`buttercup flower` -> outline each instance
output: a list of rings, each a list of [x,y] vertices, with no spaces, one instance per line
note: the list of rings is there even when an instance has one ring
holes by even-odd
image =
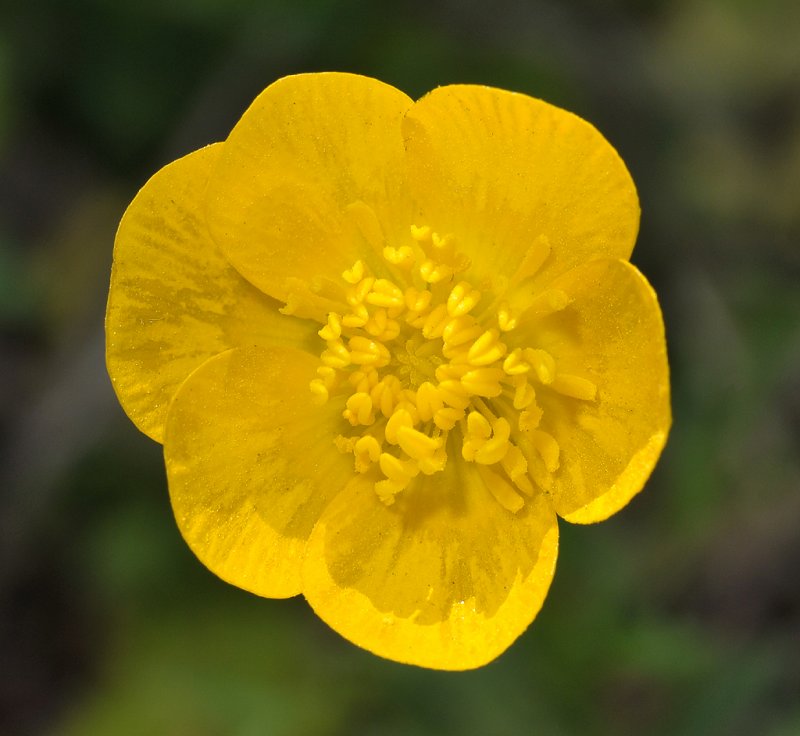
[[[137,427],[164,446],[171,501],[182,534],[201,562],[224,580],[265,597],[304,595],[319,616],[347,639],[383,657],[434,668],[467,670],[501,654],[535,618],[552,580],[557,554],[557,517],[580,524],[599,521],[618,511],[643,487],[664,445],[670,422],[668,370],[662,320],[654,291],[628,260],[637,234],[639,210],[634,184],[618,154],[591,125],[572,114],[527,96],[480,86],[442,86],[416,102],[377,80],[346,74],[309,74],[279,79],[257,98],[225,141],[195,152],[163,168],[140,191],[124,215],[117,235],[107,314],[107,364],[120,401]]]

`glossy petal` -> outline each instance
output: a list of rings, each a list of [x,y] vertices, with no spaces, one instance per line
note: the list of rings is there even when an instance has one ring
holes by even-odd
[[[462,670],[479,666],[498,656],[521,634],[538,612],[554,574],[558,535],[555,515],[545,498],[527,499],[524,508],[514,515],[493,499],[474,467],[452,460],[443,474],[426,479],[406,491],[389,508],[379,501],[369,478],[360,475],[330,505],[310,537],[303,573],[304,593],[318,615],[349,640],[381,656],[402,662],[440,669]]]
[[[231,350],[207,361],[180,387],[171,406],[165,436],[165,455],[171,501],[180,530],[191,549],[213,573],[233,584],[263,596],[286,597],[300,593],[300,566],[308,535],[331,497],[341,490],[353,473],[352,461],[338,451],[333,443],[343,406],[332,400],[321,407],[313,404],[309,387],[319,361],[306,353],[291,349],[249,349]]]
[[[591,124],[566,111],[524,95],[486,87],[461,85],[438,88],[418,101],[404,119],[403,130],[408,152],[409,181],[419,206],[419,224],[429,225],[441,234],[452,233],[484,278],[497,273],[509,278],[536,273],[542,253],[546,258],[538,275],[543,283],[586,260],[607,256],[627,258],[632,251],[639,224],[638,198],[631,177],[615,150]]]
[[[253,103],[230,134],[208,190],[208,224],[232,262],[248,279],[276,298],[289,301],[293,286],[287,279],[301,278],[309,282],[319,275],[335,278],[359,258],[370,260],[370,253],[401,229],[406,238],[410,219],[405,184],[400,120],[412,101],[400,91],[375,80],[350,74],[328,73],[285,77],[267,88]]]
[[[122,406],[141,431],[161,442],[168,405],[179,384],[198,366],[212,356],[238,345],[259,344],[313,345],[315,324],[278,314],[279,304],[254,288],[232,268],[208,234],[200,209],[206,180],[221,148],[220,143],[193,153],[161,169],[145,185],[126,210],[117,234],[106,319],[107,367]]]
[[[560,467],[553,480],[552,501],[557,513],[569,521],[587,524],[607,518],[640,492],[663,448],[671,421],[668,368],[663,323],[655,293],[642,275],[628,261],[600,260],[578,267],[552,284],[575,299],[567,308],[541,321],[536,331],[538,343],[555,358],[557,371],[587,379],[597,385],[597,398],[592,401],[568,398],[545,387],[537,388],[537,399],[544,410],[542,425],[560,444]]]

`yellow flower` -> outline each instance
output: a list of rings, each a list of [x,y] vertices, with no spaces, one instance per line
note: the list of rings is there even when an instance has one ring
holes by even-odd
[[[303,593],[318,615],[347,639],[383,657],[439,669],[478,667],[501,654],[536,617],[553,576],[557,551],[557,516],[578,524],[599,521],[619,510],[642,488],[664,445],[670,422],[668,370],[662,320],[654,291],[628,260],[638,230],[639,204],[630,175],[612,147],[591,125],[568,112],[520,94],[476,86],[442,86],[416,102],[377,80],[346,74],[309,74],[280,79],[258,97],[226,139],[162,168],[141,190],[123,217],[116,240],[107,318],[107,364],[121,403],[138,428],[164,445],[171,500],[181,533],[200,560],[222,579],[260,595],[279,598]]]

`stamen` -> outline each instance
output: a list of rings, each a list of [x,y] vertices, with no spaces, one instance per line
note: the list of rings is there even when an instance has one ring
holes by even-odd
[[[512,281],[509,286],[513,286],[535,275],[550,255],[551,249],[549,239],[543,234],[537,237],[530,245]]]
[[[516,386],[513,399],[513,407],[517,410],[522,410],[531,405],[535,400],[535,390],[528,382],[526,376],[517,377],[519,381]]]
[[[402,291],[392,282],[386,279],[377,279],[372,285],[371,291],[365,295],[366,301],[370,304],[385,308],[400,307],[404,306],[404,296]]]
[[[522,432],[534,430],[538,428],[543,412],[538,406],[534,406],[534,407],[521,411],[518,420],[518,429]]]
[[[342,273],[342,278],[348,283],[354,285],[361,281],[364,275],[365,269],[364,263],[360,260],[357,260],[350,269],[346,270]]]
[[[454,275],[454,269],[449,265],[442,263],[438,263],[430,259],[426,259],[419,267],[419,273],[423,280],[431,284],[435,284],[450,278]]]
[[[448,406],[436,411],[433,421],[436,427],[444,431],[448,431],[452,430],[464,415],[464,410],[454,407]]]
[[[505,359],[503,363],[503,370],[509,375],[519,375],[524,374],[531,370],[531,365],[522,359],[522,350],[518,348],[510,353]]]
[[[384,452],[380,456],[379,461],[380,469],[389,480],[398,483],[407,484],[409,480],[416,476],[418,472],[417,464],[412,461],[403,461],[393,455]]]
[[[443,408],[443,399],[438,389],[431,382],[423,382],[417,390],[416,399],[417,407],[421,421],[426,422],[432,420],[435,415]]]
[[[560,449],[558,444],[554,438],[548,433],[538,429],[530,432],[530,437],[535,448],[538,452],[544,462],[545,466],[550,473],[554,473],[559,468],[559,459]]]
[[[405,293],[405,304],[410,312],[421,313],[427,309],[430,304],[433,294],[428,289],[418,290],[410,286]]]
[[[351,328],[361,327],[365,325],[369,319],[369,313],[367,307],[363,304],[353,305],[352,311],[344,315],[342,321],[343,326]]]
[[[335,340],[341,336],[342,323],[340,315],[334,312],[329,313],[326,326],[318,331],[318,335],[325,340]]]
[[[355,463],[356,471],[362,473],[367,471],[373,463],[377,462],[381,453],[381,445],[373,435],[364,435],[356,441],[353,449],[355,457]]]
[[[513,483],[528,496],[534,495],[534,489],[527,475],[528,469],[528,464],[521,450],[516,445],[510,445],[509,450],[501,461],[501,465]]]
[[[369,394],[361,392],[357,392],[350,396],[346,403],[346,408],[342,415],[354,426],[361,425],[369,426],[374,423],[373,404]]]
[[[326,342],[315,378],[308,384],[314,403],[322,404],[348,390],[342,416],[357,433],[354,437],[339,435],[334,441],[340,451],[353,454],[355,472],[373,475],[375,492],[382,502],[390,506],[419,474],[434,475],[446,468],[449,431],[461,432],[461,458],[474,464],[490,494],[512,514],[522,509],[523,497],[551,487],[559,465],[560,448],[554,437],[540,428],[543,412],[537,404],[534,380],[549,387],[555,394],[586,401],[596,400],[597,385],[575,374],[558,372],[554,357],[536,345],[519,346],[524,335],[513,333],[514,347],[511,351],[500,335],[516,329],[521,323],[566,307],[570,296],[557,288],[534,294],[516,286],[536,274],[550,253],[548,238],[541,236],[529,247],[521,268],[512,280],[496,274],[475,289],[471,280],[446,283],[471,265],[468,258],[457,250],[454,236],[442,235],[425,226],[412,226],[407,243],[387,244],[374,212],[361,201],[346,208],[364,236],[384,259],[383,269],[373,274],[361,259],[342,273],[342,282],[298,287],[296,294],[313,293],[308,307],[316,316],[325,305],[318,334]],[[481,311],[476,309],[484,290],[491,289]]]
[[[597,393],[597,386],[589,380],[575,375],[559,373],[550,385],[551,388],[562,395],[586,401],[593,401]]]
[[[505,332],[513,330],[517,325],[517,318],[513,316],[513,314],[507,302],[503,302],[498,308],[497,315],[498,326],[501,331]]]
[[[478,471],[486,488],[495,499],[499,503],[506,509],[514,514],[520,511],[524,504],[524,500],[500,474],[484,466],[478,465]]]
[[[430,437],[420,431],[407,426],[400,426],[397,431],[396,435],[398,443],[403,451],[410,457],[416,460],[420,460],[432,457],[434,453],[441,445],[441,439]]]
[[[490,329],[485,332],[474,342],[470,348],[467,356],[470,363],[477,366],[488,365],[500,359],[506,352],[506,345],[499,341],[499,332],[495,329]]]
[[[396,408],[394,412],[389,419],[385,428],[385,436],[387,441],[391,444],[395,445],[399,444],[397,433],[401,427],[413,428],[415,422],[410,412],[405,408]]]
[[[341,369],[347,367],[351,362],[350,355],[340,339],[327,341],[327,349],[322,353],[321,358],[322,362],[326,365],[336,369]]]
[[[442,399],[447,405],[457,409],[465,409],[469,406],[470,400],[469,394],[459,381],[450,379],[440,382],[438,386],[439,393]]]
[[[320,379],[314,379],[310,382],[309,386],[312,393],[312,402],[319,405],[326,403],[329,397],[329,392],[323,381]]]
[[[386,261],[394,265],[407,268],[413,265],[414,261],[414,254],[412,249],[408,246],[404,246],[397,248],[389,246],[383,248],[383,256]]]
[[[358,200],[348,205],[345,210],[369,244],[379,253],[385,242],[385,237],[380,222],[373,209],[368,205],[362,201]]]
[[[475,318],[469,315],[464,315],[448,320],[442,332],[442,337],[445,343],[449,346],[455,347],[474,340],[482,334],[482,327],[476,322]]]
[[[390,374],[386,376],[372,387],[370,394],[374,406],[378,407],[384,417],[390,418],[396,406],[400,399],[401,389],[401,381],[395,376]]]
[[[376,280],[374,277],[368,276],[355,283],[355,285],[349,289],[346,295],[346,299],[349,304],[354,307],[362,303],[370,292]]]
[[[359,365],[383,366],[388,365],[391,356],[388,349],[380,342],[361,336],[356,336],[349,339],[348,345],[350,352],[350,359],[352,363]]]
[[[468,282],[462,281],[453,288],[448,297],[447,302],[447,309],[449,314],[454,317],[458,317],[466,314],[473,309],[481,298],[481,292],[472,288]]]
[[[544,350],[528,348],[524,350],[524,357],[531,365],[535,374],[541,383],[546,384],[550,384],[554,380],[555,374],[555,362],[551,355]]]
[[[540,318],[564,309],[571,303],[572,299],[566,292],[558,289],[550,289],[539,293],[535,296],[525,305],[522,316],[526,320],[533,318]]]
[[[446,305],[440,304],[431,311],[424,323],[422,329],[422,333],[424,337],[430,340],[442,336],[445,327],[448,321],[448,317]]]
[[[416,241],[421,243],[429,241],[431,237],[432,231],[429,226],[423,226],[419,227],[411,224],[411,232],[412,238]]]
[[[474,458],[475,462],[485,465],[492,465],[501,461],[510,448],[509,440],[510,432],[510,425],[506,419],[501,417],[492,425],[492,437],[483,444],[477,451]]]
[[[502,369],[491,367],[471,370],[464,374],[461,379],[461,384],[468,393],[479,396],[491,398],[500,395],[503,391],[500,381],[505,375]]]

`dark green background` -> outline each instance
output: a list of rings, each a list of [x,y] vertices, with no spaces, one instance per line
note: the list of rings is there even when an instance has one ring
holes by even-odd
[[[0,7],[0,734],[213,736],[394,734],[580,734],[795,735],[800,733],[800,4],[792,0],[506,2],[249,2],[245,0],[29,0]],[[568,108],[595,123],[620,151],[640,189],[644,221],[634,261],[653,281],[665,311],[673,377],[674,426],[666,452],[644,493],[610,522],[589,528],[562,526],[562,553],[550,596],[536,622],[503,657],[480,671],[457,674],[430,672],[381,660],[346,643],[315,618],[303,601],[264,601],[227,586],[202,568],[181,541],[170,513],[159,446],[138,433],[118,408],[103,367],[102,322],[115,226],[135,191],[161,164],[223,137],[252,98],[270,82],[291,72],[334,69],[377,76],[416,97],[443,82],[479,82],[526,92]]]

